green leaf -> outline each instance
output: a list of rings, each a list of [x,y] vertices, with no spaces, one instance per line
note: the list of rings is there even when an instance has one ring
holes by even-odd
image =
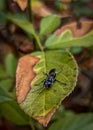
[[[6,57],[5,62],[5,66],[6,70],[10,77],[14,77],[15,75],[17,64],[17,60],[14,56],[13,54],[8,54]]]
[[[78,54],[78,53],[82,52],[82,47],[77,46],[79,47],[75,46],[77,47],[72,47],[70,48],[70,52],[74,54]]]
[[[54,34],[48,38],[46,42],[45,43],[45,47],[51,49],[59,48],[57,49],[61,48],[74,47],[76,46],[87,47],[88,47],[93,45],[93,30],[91,31],[87,34],[81,37],[75,38],[72,36],[72,32],[69,30],[67,30],[62,33],[60,34],[62,35],[56,36],[58,35]]]
[[[0,12],[4,10],[6,7],[6,1],[4,0],[0,0]]]
[[[6,78],[0,81],[0,86],[6,88],[4,89],[10,90],[11,86],[12,88],[13,83],[13,79],[11,79],[7,78],[6,80]]]
[[[47,16],[41,20],[40,27],[40,35],[44,35],[53,31],[59,26],[61,21],[60,20],[59,16],[55,15],[51,15]]]
[[[5,88],[0,86],[0,103],[1,103],[13,100],[13,98],[12,94],[8,92]]]
[[[29,124],[29,117],[23,112],[15,101],[10,101],[12,102],[8,102],[0,104],[0,110],[3,116],[8,120],[17,125],[25,125]]]
[[[75,12],[76,16],[84,15],[89,16],[93,14],[91,9],[87,7],[84,6],[80,9],[79,5],[78,8],[77,6],[74,10],[74,14]]]
[[[53,122],[50,126],[48,130],[58,130],[56,129],[65,130],[89,130],[87,129],[92,130],[93,130],[93,114],[91,113],[83,114],[79,114],[77,115],[71,112],[65,111],[57,113],[54,117],[55,122]],[[59,114],[58,116],[56,115]]]
[[[68,52],[64,50],[56,51],[46,51],[45,53],[39,52],[34,53],[31,55],[40,59],[37,63],[34,68],[34,71],[36,75],[32,82],[30,80],[31,84],[31,88],[32,88],[26,96],[24,101],[21,103],[20,104],[21,107],[28,115],[33,117],[39,121],[41,123],[46,126],[54,112],[54,109],[57,109],[61,102],[65,97],[69,95],[74,88],[76,84],[77,74],[77,65],[72,55]],[[45,72],[50,73],[48,72],[52,69],[55,68],[57,72],[60,72],[56,75],[56,79],[63,83],[60,83],[56,81],[49,89],[45,89],[40,92],[38,91],[36,91],[44,86],[42,81],[46,78],[46,77],[47,76],[42,73]],[[23,79],[22,78],[25,80],[25,77],[22,77],[21,76],[21,80]],[[46,115],[46,118],[48,115],[49,119],[45,118]],[[22,86],[19,86],[20,90]],[[36,118],[40,117],[40,119],[38,119]],[[20,82],[19,84],[23,81],[21,81],[18,82]],[[21,96],[20,94],[19,97]],[[62,71],[61,69],[62,67]],[[26,85],[25,87],[27,87]],[[24,87],[24,84],[23,85]],[[40,120],[41,119],[43,120]]]
[[[33,26],[32,23],[27,20],[24,16],[25,15],[19,14],[17,14],[13,15],[15,14],[11,15],[9,14],[7,17],[8,19],[17,25],[22,29],[29,34],[31,34],[35,36],[36,34]]]
[[[0,24],[1,28],[4,28],[8,21],[6,17],[6,15],[3,11],[1,12],[0,13]],[[1,4],[1,6],[2,6],[2,5]]]
[[[8,75],[3,65],[1,63],[0,65],[0,80],[4,79],[4,78],[8,77]]]

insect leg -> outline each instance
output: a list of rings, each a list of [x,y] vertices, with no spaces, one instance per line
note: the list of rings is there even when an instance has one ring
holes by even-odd
[[[67,84],[56,79],[54,80],[64,85],[68,85]]]
[[[48,76],[48,74],[44,72],[42,73],[47,76]]]
[[[45,81],[45,79],[36,84],[34,85],[37,86],[41,84],[41,83]]]
[[[46,88],[42,87],[40,88],[39,88],[35,90],[31,91],[32,93],[37,92],[37,93],[41,93],[43,89],[44,89]]]
[[[40,91],[41,92],[44,89],[44,86],[35,90],[32,90],[31,92],[37,92]],[[38,86],[41,83],[45,81],[45,79],[43,80],[39,83],[38,84],[35,84],[35,86]],[[41,90],[41,91],[40,90]]]
[[[38,92],[40,94],[45,88],[46,87],[42,87]]]

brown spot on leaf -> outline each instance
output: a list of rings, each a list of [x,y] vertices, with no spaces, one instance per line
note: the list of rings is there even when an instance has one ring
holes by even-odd
[[[17,99],[18,103],[21,103],[25,98],[29,91],[31,87],[30,86],[31,82],[35,76],[35,71],[34,73],[33,68],[35,65],[39,60],[39,58],[30,56],[31,55],[27,55],[21,58],[20,59],[18,63],[18,65],[16,75],[16,91]]]
[[[55,112],[57,108],[53,108],[46,116],[36,117],[34,118],[37,120],[39,120],[37,121],[45,127],[47,127],[48,124],[51,119],[51,118]]]

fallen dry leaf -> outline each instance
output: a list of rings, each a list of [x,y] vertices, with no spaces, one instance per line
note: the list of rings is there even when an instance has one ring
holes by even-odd
[[[25,9],[26,9],[28,0],[12,0],[17,3],[23,12]]]
[[[15,45],[16,45],[18,50],[23,53],[26,54],[30,53],[34,50],[34,46],[31,40],[28,39],[30,38],[28,38],[23,34],[19,33],[15,33],[13,36],[14,42],[15,40]]]
[[[55,34],[56,33],[58,35],[65,31],[65,30],[70,29],[72,32],[74,37],[79,37],[84,35],[90,31],[92,28],[93,30],[93,21],[89,20],[83,20],[85,21],[80,21],[81,27],[82,28],[78,28],[77,26],[77,22],[73,22],[65,25],[60,28],[61,29],[56,30]]]
[[[43,3],[36,1],[37,2],[32,2],[32,10],[34,14],[40,17],[46,16],[52,14],[52,13]]]

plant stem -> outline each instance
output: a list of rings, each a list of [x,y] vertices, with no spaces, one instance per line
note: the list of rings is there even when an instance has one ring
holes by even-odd
[[[33,23],[32,11],[31,0],[28,0],[28,9],[29,17],[29,21]],[[34,36],[41,51],[43,51],[44,50],[39,38],[35,32],[34,35]]]
[[[44,72],[46,73],[46,62],[45,58],[46,60],[44,49],[40,41],[39,37],[35,34],[34,35],[34,36],[40,49],[43,53],[44,63],[44,70],[45,68]]]
[[[32,13],[31,4],[31,0],[28,0],[28,8],[29,20],[31,23],[33,20]]]
[[[42,51],[44,51],[44,49],[40,41],[39,37],[35,34],[34,35],[34,36],[40,49]]]
[[[35,130],[34,124],[32,120],[33,119],[30,119],[29,124],[31,128],[31,130]]]

